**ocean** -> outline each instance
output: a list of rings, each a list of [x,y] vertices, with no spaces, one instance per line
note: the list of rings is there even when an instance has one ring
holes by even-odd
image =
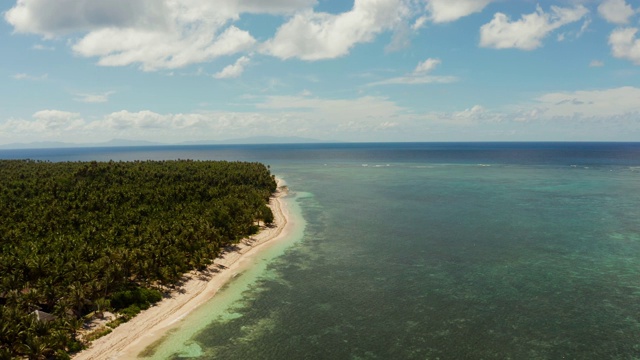
[[[150,359],[626,359],[640,358],[640,143],[387,143],[383,144],[343,144],[186,146],[37,150],[0,150],[0,158],[28,158],[55,161],[97,160],[196,159],[258,161],[270,165],[272,172],[286,181],[292,193],[287,197],[297,229],[290,238],[260,254],[254,266],[235,278],[217,297],[182,321],[179,328],[144,353]]]

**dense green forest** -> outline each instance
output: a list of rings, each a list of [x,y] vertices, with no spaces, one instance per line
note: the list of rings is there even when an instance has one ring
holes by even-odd
[[[123,321],[161,298],[160,288],[176,283],[187,270],[205,268],[224,248],[257,231],[256,221],[273,222],[273,215],[267,205],[269,198],[276,189],[276,184],[267,167],[258,163],[197,161],[75,162],[56,163],[26,160],[0,160],[0,359],[28,358],[33,359],[68,358],[68,353],[79,350],[83,345],[77,338],[77,332],[87,317],[111,308],[125,315],[118,321]]]

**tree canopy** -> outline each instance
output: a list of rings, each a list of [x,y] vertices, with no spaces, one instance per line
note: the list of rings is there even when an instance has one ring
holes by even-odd
[[[77,350],[82,346],[75,337],[84,315],[112,307],[125,313],[133,314],[161,298],[156,286],[175,284],[188,270],[205,268],[226,247],[257,231],[256,221],[273,222],[273,215],[267,205],[270,196],[276,189],[276,184],[268,168],[259,163],[203,161],[63,162],[57,163],[27,160],[0,160],[0,329],[0,359],[27,357],[31,359],[66,358],[68,352]],[[42,319],[37,311],[53,314],[55,318]]]

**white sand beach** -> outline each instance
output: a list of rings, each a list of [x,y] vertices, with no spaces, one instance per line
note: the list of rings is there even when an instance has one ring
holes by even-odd
[[[282,198],[287,194],[287,187],[278,178],[278,190],[271,199],[269,204],[274,214],[274,227],[262,227],[257,235],[242,240],[233,251],[226,251],[218,258],[204,271],[187,273],[184,284],[169,297],[142,312],[128,322],[120,325],[109,334],[92,342],[89,348],[73,356],[74,360],[132,359],[148,346],[161,337],[189,313],[212,298],[226,283],[243,269],[243,265],[249,263],[249,259],[253,257],[276,240],[286,238],[290,231],[291,224],[288,220],[288,210]]]

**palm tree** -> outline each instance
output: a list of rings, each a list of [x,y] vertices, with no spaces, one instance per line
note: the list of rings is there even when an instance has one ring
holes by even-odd
[[[111,309],[111,305],[110,300],[103,298],[101,298],[94,301],[94,305],[96,306],[96,314],[99,318],[103,318],[104,311],[107,311]]]
[[[27,356],[29,360],[44,360],[47,358],[47,354],[51,353],[52,349],[48,345],[41,337],[33,336],[29,336],[21,346],[20,351],[22,355]]]

